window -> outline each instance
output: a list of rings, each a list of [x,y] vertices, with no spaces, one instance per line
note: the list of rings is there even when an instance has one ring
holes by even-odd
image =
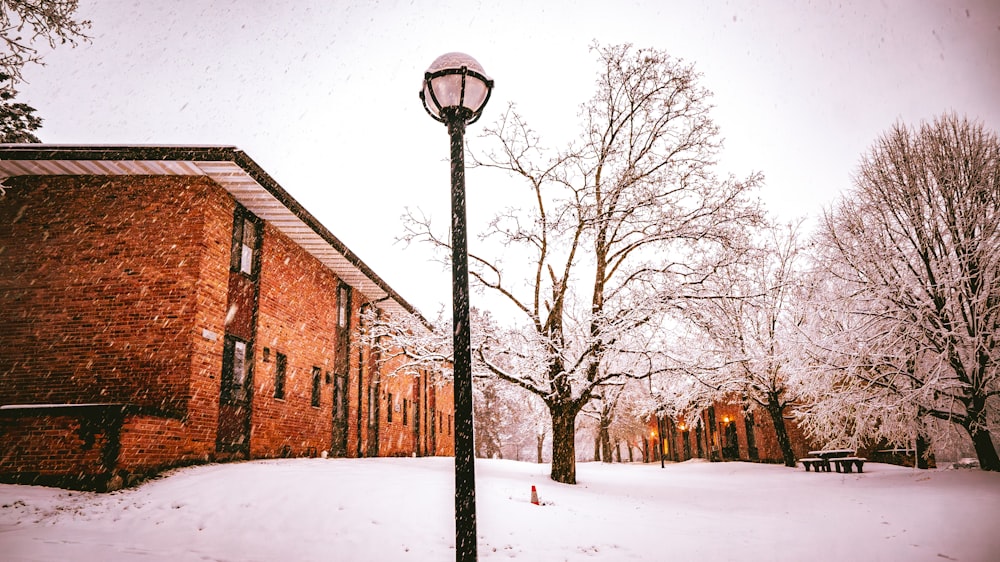
[[[350,287],[344,284],[340,284],[337,289],[337,302],[335,362],[334,371],[339,374],[347,374],[349,369],[350,325],[351,293]]]
[[[348,324],[348,314],[350,303],[350,297],[349,288],[345,285],[341,284],[338,288],[337,308],[338,306],[337,326],[340,330],[346,328]]]
[[[443,416],[439,411],[438,416],[438,433],[443,433]]]
[[[236,340],[234,343],[234,348],[232,368],[232,382],[234,386],[241,386],[245,380],[246,376],[246,343],[241,341]]]
[[[246,395],[246,382],[249,374],[250,362],[249,348],[248,343],[228,334],[224,341],[224,348],[222,382],[222,389],[223,397],[228,400],[243,400]]]
[[[311,405],[314,407],[319,407],[321,402],[321,394],[322,370],[318,367],[313,367],[312,372],[312,390]]]
[[[279,352],[276,356],[275,383],[274,394],[274,398],[281,399],[285,399],[285,386],[287,363],[287,357],[283,354]]]
[[[257,267],[257,256],[259,248],[260,223],[242,207],[238,207],[234,215],[234,222],[231,259],[231,271],[242,273],[249,276],[255,276]]]
[[[451,435],[453,430],[453,421],[452,416],[450,413],[448,416],[448,435]]]
[[[393,397],[392,393],[387,393],[387,422],[392,424],[393,418]]]
[[[404,397],[402,404],[402,412],[401,419],[404,426],[408,425],[408,400]]]

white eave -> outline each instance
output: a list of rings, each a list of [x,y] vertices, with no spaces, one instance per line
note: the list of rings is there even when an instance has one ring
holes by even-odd
[[[61,175],[152,175],[207,176],[227,190],[240,204],[287,236],[348,284],[391,314],[411,314],[426,322],[418,312],[337,239],[244,153],[234,147],[165,146],[73,146],[34,144],[0,145],[0,179],[17,176]]]

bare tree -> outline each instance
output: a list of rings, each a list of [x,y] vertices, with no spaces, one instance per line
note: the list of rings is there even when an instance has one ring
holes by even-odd
[[[74,16],[78,6],[78,0],[6,0],[0,3],[0,37],[3,41],[0,45],[0,128],[0,143],[41,142],[33,132],[41,127],[42,119],[35,114],[35,108],[27,104],[13,101],[17,94],[15,85],[23,80],[22,67],[29,63],[42,64],[42,58],[34,43],[43,39],[53,48],[58,44],[70,43],[74,47],[78,40],[90,39],[83,33],[90,25],[90,21],[78,21]]]
[[[58,45],[68,43],[72,46],[76,46],[78,41],[90,39],[84,34],[91,24],[88,20],[77,20],[75,16],[78,6],[78,0],[4,0],[0,6],[0,38],[4,47],[0,52],[0,74],[6,75],[12,82],[22,82],[23,78],[21,70],[24,65],[31,63],[42,64],[42,57],[35,45],[40,40],[46,41],[51,49]]]
[[[841,378],[841,388],[862,388],[868,397],[911,420],[929,416],[958,424],[969,434],[983,469],[998,471],[1000,463],[991,435],[999,427],[998,404],[1000,393],[1000,142],[995,132],[950,113],[914,129],[898,124],[876,141],[870,152],[863,157],[852,190],[826,215],[818,238],[827,274],[838,281],[832,287],[840,291],[842,316],[815,339],[826,352],[827,366]]]
[[[700,86],[694,67],[659,50],[619,46],[594,46],[601,69],[593,98],[581,106],[581,139],[562,151],[548,151],[512,106],[484,136],[496,148],[471,157],[474,166],[502,171],[506,178],[519,179],[526,189],[524,207],[507,209],[496,216],[485,235],[483,244],[502,249],[491,255],[475,251],[469,258],[473,284],[506,300],[519,315],[519,341],[484,338],[475,353],[483,369],[542,398],[549,410],[553,434],[552,479],[575,484],[575,425],[577,415],[602,387],[628,377],[645,377],[659,368],[647,348],[637,348],[634,333],[653,331],[673,302],[702,282],[715,265],[706,261],[711,249],[740,243],[746,226],[759,220],[758,208],[746,198],[760,178],[718,180],[711,171],[721,141],[710,115],[709,91]],[[410,214],[406,240],[427,240],[447,249],[448,238],[435,235],[427,219]],[[531,264],[525,271],[513,263]]]

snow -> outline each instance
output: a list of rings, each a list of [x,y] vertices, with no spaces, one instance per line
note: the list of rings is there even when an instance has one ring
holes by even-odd
[[[577,486],[557,484],[548,479],[548,465],[481,459],[477,463],[478,547],[481,560],[798,560],[811,558],[858,560],[995,560],[1000,550],[996,521],[1000,511],[1000,474],[971,470],[919,470],[867,462],[864,474],[815,473],[773,465],[691,462],[666,465],[579,463]],[[105,495],[29,486],[0,485],[0,556],[5,560],[454,560],[453,458],[388,458],[384,459],[286,459],[188,467],[136,488]],[[542,506],[530,504],[531,486],[536,485]]]

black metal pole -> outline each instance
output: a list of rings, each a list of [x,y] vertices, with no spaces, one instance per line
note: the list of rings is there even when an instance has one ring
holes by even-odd
[[[456,562],[474,562],[477,558],[473,409],[471,370],[471,351],[469,317],[469,295],[464,170],[464,138],[465,121],[457,117],[447,121],[451,144],[451,175],[453,296],[454,399],[455,421],[455,492]]]
[[[659,434],[659,451],[661,466],[661,468],[664,468],[664,449],[663,445],[664,441],[664,421],[662,417],[658,415],[657,418]]]

